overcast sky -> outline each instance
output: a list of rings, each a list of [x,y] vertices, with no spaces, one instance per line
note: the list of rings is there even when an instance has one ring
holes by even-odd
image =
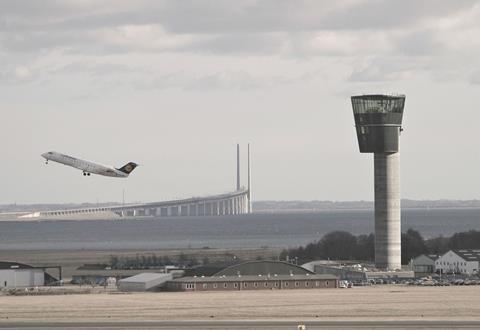
[[[0,1],[0,138],[2,166],[0,173],[0,204],[12,203],[120,201],[125,188],[127,201],[152,201],[222,193],[235,188],[235,143],[242,143],[243,165],[246,160],[246,143],[252,143],[253,197],[257,200],[373,200],[373,154],[359,154],[350,101],[350,95],[368,93],[405,93],[406,103],[401,148],[402,197],[417,199],[480,199],[480,193],[480,4],[475,1],[382,1],[378,0],[310,1],[4,1]],[[119,167],[131,160],[143,164],[127,179],[84,177],[80,171],[53,163],[45,165],[39,154],[51,150]]]

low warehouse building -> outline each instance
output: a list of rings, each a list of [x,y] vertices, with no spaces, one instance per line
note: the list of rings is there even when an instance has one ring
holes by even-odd
[[[108,278],[114,278],[118,280],[140,274],[146,270],[134,269],[129,269],[125,270],[121,269],[87,269],[83,268],[76,270],[72,277],[71,283],[76,284],[105,285]]]
[[[363,271],[353,270],[346,267],[333,266],[315,265],[314,268],[316,274],[327,274],[334,275],[338,277],[342,280],[346,280],[358,282],[363,282],[367,280],[367,274]]]
[[[414,272],[407,270],[385,271],[375,269],[374,265],[359,263],[355,261],[351,262],[345,261],[340,262],[319,260],[302,265],[302,267],[309,269],[314,269],[316,274],[328,274],[337,276],[341,280],[351,281],[358,285],[362,285],[368,282],[385,283],[396,283],[400,281],[410,280],[414,278]]]
[[[0,289],[9,289],[30,287],[41,286],[45,285],[45,273],[44,269],[39,268],[35,268],[31,266],[19,263],[13,262],[0,262]]]
[[[413,271],[405,270],[406,271],[399,270],[395,271],[369,271],[365,272],[367,281],[371,282],[387,284],[390,283],[397,283],[400,281],[414,280],[415,276]]]
[[[165,285],[166,282],[173,279],[172,273],[142,273],[137,275],[119,280],[118,285],[119,290],[125,292],[140,292],[157,290],[158,289]]]
[[[257,276],[251,275],[227,276],[195,277],[184,277],[167,282],[167,289],[173,291],[214,291],[237,290],[298,289],[311,289],[334,288],[338,288],[338,281],[337,277],[329,275],[303,274],[305,275],[291,275]]]

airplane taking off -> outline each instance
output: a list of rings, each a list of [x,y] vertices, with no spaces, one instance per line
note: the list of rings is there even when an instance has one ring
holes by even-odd
[[[69,166],[82,170],[84,176],[90,176],[91,173],[99,175],[107,176],[112,177],[120,177],[124,178],[128,177],[131,172],[139,165],[131,161],[127,164],[120,168],[115,168],[111,166],[107,166],[79,159],[63,154],[57,152],[51,151],[40,155],[45,158],[47,165],[49,160],[56,162]]]

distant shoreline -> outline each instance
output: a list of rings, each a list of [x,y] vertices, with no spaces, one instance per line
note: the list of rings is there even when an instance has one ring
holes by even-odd
[[[160,217],[143,216],[127,217],[118,217],[113,214],[109,216],[103,213],[99,215],[87,217],[62,218],[58,217],[34,217],[30,218],[28,217],[20,218],[20,216],[33,212],[24,212],[0,212],[0,222],[27,222],[74,221],[120,221],[132,219],[140,220],[158,218],[176,220],[174,219],[197,218],[214,218],[217,216],[182,216]],[[321,214],[341,212],[374,212],[374,207],[363,207],[311,208],[277,208],[255,209],[254,206],[252,215],[292,215]],[[414,210],[422,211],[439,210],[479,210],[480,206],[453,205],[421,206],[407,206],[401,206],[401,211]],[[248,215],[236,215],[235,217],[250,216]]]
[[[259,214],[274,214],[279,213],[283,214],[306,213],[319,213],[333,211],[374,211],[374,207],[370,208],[333,208],[327,209],[329,208],[319,209],[269,209],[255,210],[254,208],[254,213]],[[474,210],[476,209],[480,209],[480,205],[478,206],[449,206],[427,207],[401,207],[402,210],[438,210],[461,209],[470,209]]]
[[[291,210],[297,211],[304,210],[310,211],[329,210],[353,210],[357,211],[362,210],[374,210],[374,201],[258,201],[253,203],[253,210],[257,212]],[[480,200],[422,200],[402,199],[401,202],[402,209],[437,209],[480,208]]]
[[[334,211],[350,211],[374,210],[374,201],[321,201],[317,200],[309,201],[294,200],[288,201],[270,201],[253,201],[253,213],[300,213],[311,212]],[[122,204],[111,202],[113,203],[68,203],[30,204],[6,204],[0,205],[0,221],[7,216],[12,216],[44,211],[59,210],[65,210],[83,208],[117,206]],[[475,209],[480,208],[480,200],[475,199],[469,200],[450,200],[446,199],[438,200],[422,200],[402,199],[401,204],[403,209]]]

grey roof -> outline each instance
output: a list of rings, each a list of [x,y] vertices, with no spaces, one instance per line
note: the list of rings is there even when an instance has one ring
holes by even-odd
[[[439,258],[439,257],[440,256],[431,254],[429,255],[426,254],[422,254],[413,259],[415,260],[413,261],[415,261],[422,258],[427,258],[431,260],[432,262]]]
[[[185,269],[185,276],[212,276],[221,271],[231,266],[239,264],[243,262],[244,261],[234,260],[236,261],[220,262],[214,262],[203,265],[195,266],[189,269]]]
[[[137,269],[99,269],[97,270],[93,269],[78,269],[74,271],[73,276],[124,276],[122,277],[129,276],[133,276],[141,273],[146,271],[145,269],[141,270]]]
[[[366,94],[362,95],[359,95],[351,96],[351,98],[360,99],[374,100],[391,99],[398,99],[405,98],[405,95],[403,94],[395,94],[397,95],[390,94],[392,95],[386,94]]]
[[[0,261],[0,269],[30,269],[35,267],[32,267],[32,266],[16,262],[2,261]]]
[[[227,276],[250,275],[254,276],[263,275],[269,275],[273,276],[274,274],[281,275],[292,275],[290,274],[299,275],[314,274],[313,272],[300,266],[281,261],[268,261],[263,260],[259,261],[250,261],[234,265],[226,268],[214,274],[214,276]]]
[[[336,276],[327,274],[313,274],[311,275],[293,275],[261,276],[255,276],[251,275],[243,276],[222,276],[200,277],[184,277],[172,280],[171,282],[232,282],[247,281],[251,282],[256,281],[271,281],[284,280],[282,281],[291,280],[293,281],[298,280],[335,280],[338,278]]]
[[[125,282],[132,283],[142,283],[147,282],[158,279],[168,277],[166,278],[171,278],[171,274],[161,273],[142,273],[140,274],[123,279],[122,279],[118,282],[127,283]]]
[[[480,261],[480,249],[462,249],[458,250],[451,250],[466,261]]]

